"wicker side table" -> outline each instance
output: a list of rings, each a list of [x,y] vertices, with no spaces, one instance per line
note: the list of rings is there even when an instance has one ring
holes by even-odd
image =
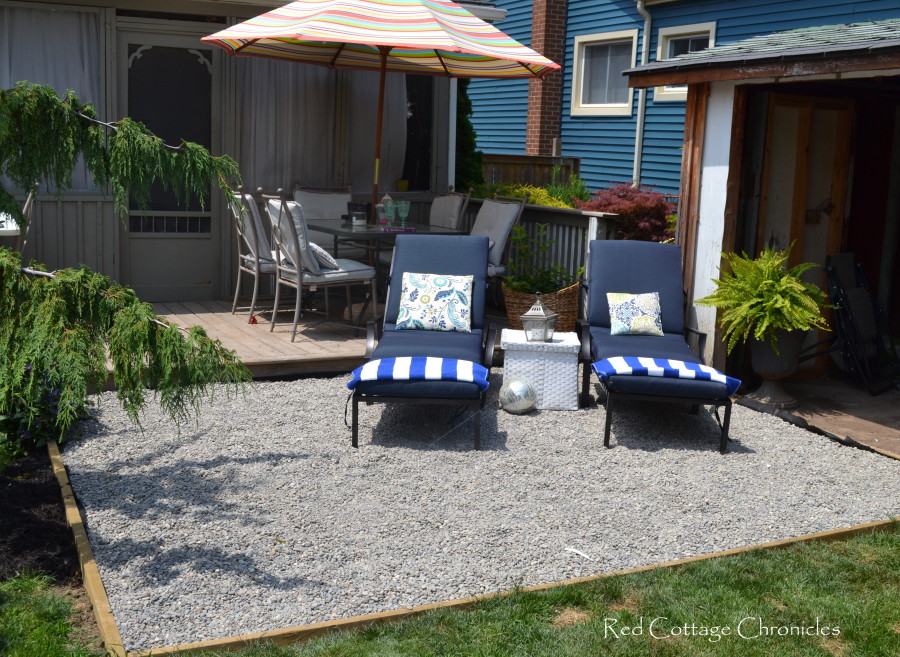
[[[504,351],[504,377],[520,377],[529,381],[535,388],[537,395],[536,409],[578,410],[578,355],[581,345],[575,332],[555,333],[551,342],[527,342],[524,331],[504,329],[501,334],[501,347]]]

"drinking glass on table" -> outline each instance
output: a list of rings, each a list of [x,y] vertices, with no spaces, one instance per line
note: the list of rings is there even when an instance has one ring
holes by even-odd
[[[406,229],[406,220],[409,214],[410,208],[410,200],[401,200],[396,202],[397,208],[397,213],[399,214],[401,221],[401,227]]]
[[[394,224],[395,215],[397,208],[396,202],[392,200],[387,200],[384,205],[385,215],[387,221],[387,225],[390,229]]]

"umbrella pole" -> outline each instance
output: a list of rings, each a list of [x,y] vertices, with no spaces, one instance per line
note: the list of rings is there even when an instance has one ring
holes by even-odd
[[[372,205],[373,219],[377,224],[378,218],[375,214],[375,208],[378,202],[381,146],[384,102],[386,76],[387,58],[391,48],[390,46],[379,46],[379,50],[381,58],[379,88],[376,125],[375,146],[374,176],[372,196]]]

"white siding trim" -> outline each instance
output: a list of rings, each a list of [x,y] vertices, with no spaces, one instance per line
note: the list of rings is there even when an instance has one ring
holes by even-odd
[[[715,288],[712,280],[719,277],[723,237],[727,182],[729,173],[735,82],[724,82],[711,85],[708,102],[702,161],[696,259],[694,271],[693,296],[695,300],[711,294]],[[716,341],[716,308],[694,305],[696,327],[710,336],[706,345],[705,362],[712,363],[712,356]]]
[[[581,100],[583,57],[583,50],[585,46],[631,40],[632,50],[630,66],[636,66],[638,29],[627,30],[581,35],[574,37],[573,58],[573,75],[571,87],[571,115],[594,116],[631,116],[634,99],[634,90],[629,88],[628,93],[628,102],[620,104],[596,105],[582,105]]]

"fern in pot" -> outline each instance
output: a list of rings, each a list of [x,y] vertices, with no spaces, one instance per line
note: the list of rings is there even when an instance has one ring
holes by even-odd
[[[739,342],[751,342],[751,366],[763,379],[763,384],[751,397],[780,408],[794,407],[798,403],[784,391],[779,381],[796,371],[804,338],[809,330],[829,330],[823,312],[827,306],[825,293],[817,286],[800,279],[804,273],[820,265],[805,262],[788,269],[787,264],[792,246],[780,252],[768,247],[756,258],[750,258],[747,254],[723,253],[730,270],[714,281],[718,287],[714,293],[697,301],[698,305],[712,306],[721,310],[719,321],[729,354]]]
[[[549,224],[537,224],[537,233],[533,238],[522,225],[517,224],[512,227],[509,240],[510,252],[507,268],[508,274],[503,277],[502,287],[508,322],[511,329],[522,330],[520,317],[530,309],[534,302],[536,293],[541,293],[542,304],[560,315],[555,328],[557,332],[574,332],[578,311],[579,289],[579,275],[572,275],[563,265],[550,263],[551,254],[549,250],[553,242],[547,239]]]

